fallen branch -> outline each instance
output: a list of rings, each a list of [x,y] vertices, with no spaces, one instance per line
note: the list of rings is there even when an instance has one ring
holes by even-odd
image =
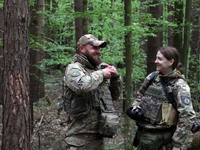
[[[38,127],[41,125],[44,115],[43,114],[38,125]]]

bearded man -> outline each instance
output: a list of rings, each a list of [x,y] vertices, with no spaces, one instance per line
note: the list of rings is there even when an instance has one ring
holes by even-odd
[[[74,149],[81,150],[85,149],[90,150],[104,150],[104,134],[100,130],[102,126],[100,119],[102,112],[106,111],[110,113],[114,113],[113,100],[119,100],[122,90],[122,80],[120,76],[115,67],[105,63],[102,63],[100,59],[100,48],[104,48],[108,44],[104,41],[99,41],[93,34],[87,34],[82,36],[77,43],[77,51],[72,62],[67,67],[65,73],[65,79],[64,83],[65,87],[65,92],[64,96],[66,100],[66,105],[67,119],[68,127],[66,135],[67,149]]]

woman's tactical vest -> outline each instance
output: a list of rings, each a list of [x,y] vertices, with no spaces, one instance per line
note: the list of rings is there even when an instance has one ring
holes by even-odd
[[[144,114],[144,120],[152,124],[153,125],[165,125],[169,126],[176,125],[177,121],[178,114],[176,110],[172,104],[169,101],[165,95],[162,85],[158,86],[154,84],[151,84],[147,89],[144,94],[144,95],[141,100],[140,107]],[[172,89],[172,87],[168,85],[168,89]]]

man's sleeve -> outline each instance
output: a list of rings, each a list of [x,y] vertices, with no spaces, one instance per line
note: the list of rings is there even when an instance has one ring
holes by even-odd
[[[65,72],[65,76],[67,84],[67,85],[72,91],[76,92],[77,95],[83,95],[85,93],[95,89],[98,88],[99,84],[103,81],[104,77],[104,72],[101,70],[95,71],[90,74],[83,69],[83,68],[76,64],[72,64],[70,65],[69,65]]]
[[[119,75],[117,78],[111,78],[110,81],[110,85],[109,89],[110,89],[112,98],[113,100],[117,100],[121,97],[119,96],[123,96],[122,95],[123,82],[122,79]]]

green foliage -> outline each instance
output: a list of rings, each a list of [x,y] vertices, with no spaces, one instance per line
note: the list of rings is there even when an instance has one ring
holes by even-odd
[[[37,0],[29,0],[29,4],[30,6],[34,6],[35,5],[35,1]]]
[[[0,37],[0,46],[3,46],[3,41]],[[1,29],[0,31],[1,33]]]
[[[199,146],[199,141],[198,141],[194,139],[193,139],[190,145],[190,149],[193,148],[195,149],[196,148]]]
[[[46,53],[51,58],[44,59],[38,67],[43,70],[47,70],[47,66],[57,65],[61,65],[65,66],[70,63],[72,59],[75,52],[76,47],[75,34],[75,18],[82,18],[87,17],[89,21],[88,26],[88,32],[93,34],[97,37],[108,42],[108,46],[101,50],[101,57],[102,61],[115,66],[119,64],[124,65],[124,37],[127,32],[131,31],[132,35],[132,43],[133,59],[132,63],[133,69],[133,82],[136,83],[140,82],[144,77],[146,73],[146,55],[144,50],[139,47],[147,42],[142,39],[148,36],[156,36],[157,31],[162,31],[166,33],[169,27],[176,27],[177,25],[173,23],[168,22],[166,18],[172,14],[172,12],[168,12],[165,10],[164,16],[159,19],[153,18],[151,14],[147,13],[142,13],[141,10],[144,10],[151,6],[153,7],[159,4],[150,4],[151,1],[146,1],[142,3],[138,0],[132,2],[132,25],[124,27],[124,3],[120,0],[115,0],[113,4],[111,0],[88,0],[88,8],[87,12],[79,13],[81,12],[74,12],[74,2],[69,0],[60,0],[53,4],[46,4],[46,8],[45,12],[37,12],[39,13],[43,13],[45,17],[45,41],[43,47]],[[38,39],[32,36],[31,46],[36,48],[41,45],[38,43]],[[120,75],[125,76],[125,68],[118,68]],[[165,0],[161,0],[161,2],[166,9],[168,2]],[[33,0],[29,3],[33,5],[35,1]],[[152,25],[150,29],[149,25]]]
[[[186,80],[188,81],[190,88],[191,96],[194,108],[196,108],[200,109],[199,100],[198,102],[199,96],[198,94],[200,90],[200,85],[197,78],[197,74],[198,74],[200,70],[200,66],[198,65],[200,62],[199,63],[197,55],[190,55],[189,60],[190,65],[191,67],[191,71],[190,69],[188,73],[190,76],[189,75],[189,79]]]
[[[0,3],[0,9],[3,9],[4,0],[1,0]]]

